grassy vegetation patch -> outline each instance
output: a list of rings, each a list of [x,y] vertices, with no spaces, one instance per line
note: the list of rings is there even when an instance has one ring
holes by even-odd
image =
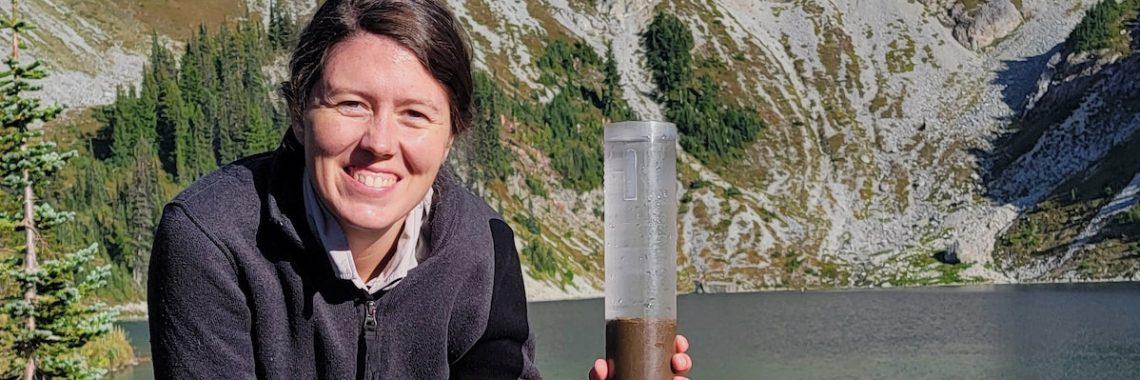
[[[825,143],[821,147],[826,155],[828,155],[829,159],[834,162],[844,160],[843,149],[846,143],[846,136],[842,133],[838,133],[826,138]]]
[[[596,8],[598,0],[569,0],[569,4],[571,8],[579,12],[588,13]]]
[[[900,165],[892,165],[892,178],[894,181],[894,195],[899,207],[898,211],[902,213],[908,208],[909,204],[910,186],[911,182],[907,170]]]
[[[155,0],[127,1],[97,0],[78,1],[67,0],[59,4],[43,2],[29,6],[27,2],[20,2],[20,10],[25,13],[33,9],[41,16],[55,21],[54,25],[42,25],[30,31],[28,37],[35,41],[34,45],[49,65],[55,68],[95,74],[100,67],[92,64],[92,54],[102,54],[116,46],[128,51],[145,51],[152,32],[178,40],[186,38],[201,25],[214,29],[232,19],[250,16],[242,2],[226,0],[206,0],[195,2]],[[75,34],[68,33],[65,28],[71,29]],[[88,46],[95,51],[85,51]]]
[[[547,191],[543,182],[540,178],[532,175],[527,175],[525,179],[526,184],[531,193],[544,198],[548,196]]]
[[[539,220],[530,213],[520,210],[515,210],[513,220],[517,225],[523,227],[516,231],[520,239],[527,242],[520,252],[521,261],[528,269],[529,274],[536,279],[557,284],[564,289],[574,281],[574,268],[589,268],[596,267],[598,263],[591,262],[585,257],[583,252],[577,252],[568,246],[556,240],[547,240],[544,236],[544,232],[549,233]]]
[[[822,40],[817,49],[821,64],[828,76],[840,82],[849,89],[857,90],[861,97],[865,89],[861,81],[861,60],[855,52],[851,37],[839,26],[828,23],[822,27]]]
[[[928,45],[923,45],[923,56],[921,59],[922,62],[929,65],[935,69],[941,69],[937,59],[934,54],[933,49]]]
[[[985,4],[987,0],[958,0],[957,3],[961,5],[964,11],[968,14],[973,14],[980,10],[981,6]]]
[[[550,8],[543,5],[542,1],[526,1],[527,11],[531,17],[539,21],[540,25],[544,28],[547,34],[546,38],[550,39],[575,40],[574,34],[568,31],[553,15]],[[538,53],[538,50],[531,50],[532,53]]]
[[[1083,9],[1083,4],[1080,2],[1075,2],[1065,11],[1064,15],[1067,17],[1079,12]]]
[[[466,0],[465,8],[471,16],[474,21],[482,25],[493,28],[497,28],[501,26],[501,23],[488,3],[484,0]]]
[[[889,260],[886,267],[897,269],[888,274],[880,284],[890,284],[894,286],[922,286],[946,284],[957,284],[981,281],[980,279],[962,276],[962,272],[975,264],[971,263],[945,264],[938,262],[928,250],[916,254]]]
[[[136,20],[144,21],[145,25],[162,34],[178,38],[189,37],[194,30],[201,24],[210,25],[220,25],[228,19],[240,17],[251,13],[245,8],[244,3],[227,0],[200,0],[192,2],[186,2],[163,0],[141,0],[128,2],[108,1],[104,6],[103,13],[109,11],[120,17],[124,12],[133,15]]]
[[[888,50],[885,57],[887,65],[888,71],[893,74],[907,73],[914,71],[914,64],[913,60],[916,54],[916,46],[914,41],[908,34],[904,34],[899,38],[891,41],[888,45]]]
[[[886,78],[882,73],[876,71],[876,92],[874,97],[869,104],[868,108],[873,114],[877,114],[881,111],[886,109],[888,105],[889,97],[886,86],[887,85]]]
[[[829,261],[821,261],[819,265],[818,273],[821,281],[821,285],[841,286],[849,283],[851,275],[843,266],[837,263]]]

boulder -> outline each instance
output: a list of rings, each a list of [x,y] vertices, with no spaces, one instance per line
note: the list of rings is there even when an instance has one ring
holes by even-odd
[[[953,35],[962,45],[974,50],[986,47],[1014,31],[1023,21],[1022,14],[1010,0],[991,0],[980,6],[975,12],[966,12],[959,2],[951,13],[956,25],[953,30]]]

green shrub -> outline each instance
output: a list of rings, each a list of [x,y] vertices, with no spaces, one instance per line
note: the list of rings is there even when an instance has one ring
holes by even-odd
[[[1014,225],[1002,238],[1003,245],[1011,248],[1015,251],[1034,251],[1041,242],[1039,230],[1036,224],[1033,220],[1023,220]]]
[[[553,251],[540,240],[537,239],[523,249],[523,256],[527,261],[536,277],[553,279],[559,274],[557,261],[553,256]]]
[[[690,193],[688,192],[684,192],[680,198],[679,202],[682,204],[686,204],[692,202],[692,197]]]
[[[1106,49],[1113,49],[1125,53],[1129,50],[1127,34],[1122,31],[1127,20],[1136,18],[1137,8],[1140,3],[1136,0],[1124,0],[1119,2],[1115,0],[1103,0],[1089,9],[1081,20],[1070,34],[1066,42],[1069,48],[1079,52],[1085,52]]]
[[[1135,205],[1127,210],[1117,215],[1116,218],[1117,223],[1124,225],[1127,225],[1136,223],[1140,223],[1140,205]]]
[[[121,327],[115,326],[110,333],[109,333],[89,342],[80,349],[80,354],[86,359],[89,364],[99,368],[104,368],[113,370],[122,368],[136,363],[136,357],[132,346],[131,346],[126,333]]]
[[[531,193],[544,198],[548,196],[548,194],[542,181],[542,180],[536,177],[528,175],[525,179],[526,184]]]
[[[519,213],[514,217],[515,221],[524,226],[525,230],[535,235],[541,235],[541,226],[537,219],[532,216],[532,215],[524,213]]]
[[[786,272],[791,273],[796,271],[800,267],[802,263],[798,257],[792,257],[784,262],[784,266],[786,270]]]

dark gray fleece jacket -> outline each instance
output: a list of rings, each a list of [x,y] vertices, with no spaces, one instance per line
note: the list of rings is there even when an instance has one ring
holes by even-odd
[[[444,172],[438,176],[430,226],[430,255],[393,288],[370,295],[348,281],[335,278],[327,255],[307,224],[302,197],[303,157],[296,144],[287,140],[277,151],[240,160],[198,180],[167,205],[156,234],[149,271],[148,300],[154,368],[158,379],[493,379],[540,378],[534,363],[534,341],[529,329],[521,273],[511,229],[497,213]]]

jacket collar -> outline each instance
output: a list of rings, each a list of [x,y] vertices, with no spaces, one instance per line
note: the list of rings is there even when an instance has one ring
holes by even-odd
[[[308,247],[314,246],[317,242],[310,232],[305,217],[301,184],[304,170],[304,156],[303,147],[291,132],[286,132],[282,142],[273,153],[269,165],[265,203],[265,212],[270,222],[277,226],[290,243],[303,251]]]

